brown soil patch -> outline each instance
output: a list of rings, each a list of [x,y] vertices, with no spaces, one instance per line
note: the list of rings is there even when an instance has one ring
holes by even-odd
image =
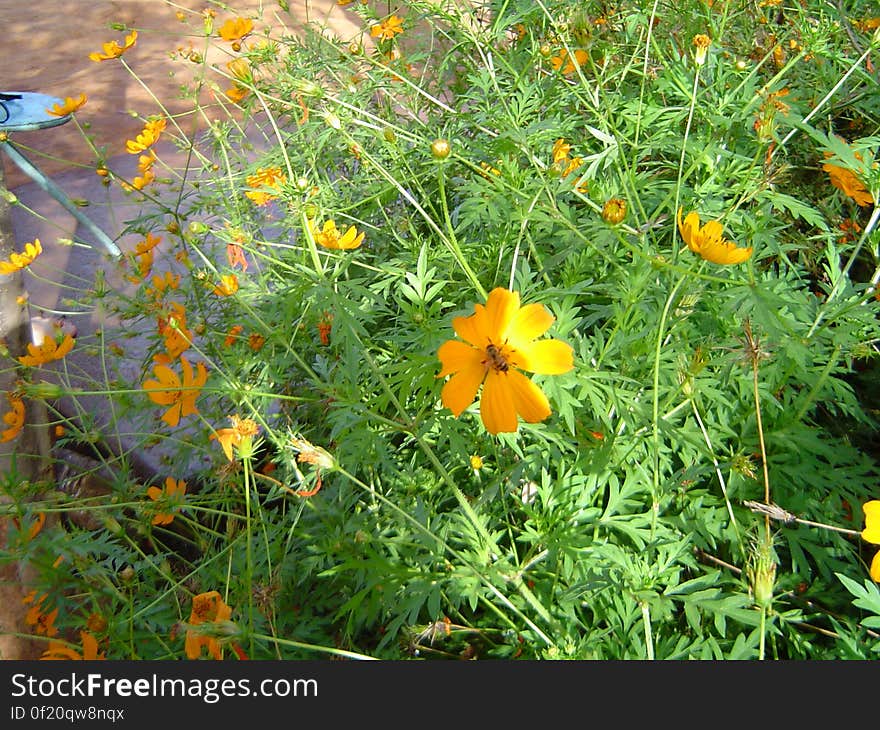
[[[181,96],[181,84],[190,84],[202,67],[183,58],[176,50],[204,49],[205,37],[199,34],[202,11],[209,7],[215,10],[215,47],[208,56],[208,62],[225,70],[225,62],[234,58],[226,43],[216,38],[216,30],[226,19],[238,15],[254,19],[254,39],[267,27],[295,32],[306,22],[320,23],[347,40],[360,31],[360,17],[330,0],[289,0],[289,11],[283,11],[276,0],[230,0],[222,4],[207,0],[77,0],[30,3],[25,10],[19,0],[0,0],[0,17],[4,18],[4,45],[7,51],[0,56],[0,77],[3,91],[34,91],[59,97],[87,95],[88,103],[77,113],[75,122],[42,131],[14,133],[14,141],[32,150],[27,155],[49,176],[79,164],[93,168],[99,155],[107,159],[125,152],[125,139],[133,139],[143,127],[143,117],[162,112],[151,91],[186,130],[204,126],[204,120],[192,114],[193,101]],[[137,44],[123,56],[137,78],[117,59],[97,63],[89,59],[90,52],[99,51],[106,41],[123,41],[127,31],[112,29],[110,23],[138,30]],[[1,154],[9,189],[31,181]],[[199,101],[209,108],[217,103],[211,90],[205,88]],[[217,73],[210,72],[207,77],[225,90],[231,84]],[[98,154],[90,148],[76,121],[93,137]],[[182,23],[174,13],[185,12],[187,21]],[[236,14],[222,9],[221,4],[235,8]]]

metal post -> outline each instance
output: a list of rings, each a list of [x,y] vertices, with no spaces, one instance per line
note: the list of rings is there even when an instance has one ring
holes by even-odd
[[[0,142],[2,148],[13,162],[43,190],[63,206],[80,223],[88,229],[113,257],[121,256],[121,251],[105,232],[81,212],[65,193],[49,178],[26,158],[20,150],[10,141],[7,139]]]

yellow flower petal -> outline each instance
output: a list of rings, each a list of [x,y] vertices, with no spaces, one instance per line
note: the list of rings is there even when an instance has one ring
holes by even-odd
[[[507,373],[507,385],[513,405],[516,411],[526,422],[537,423],[547,418],[551,413],[550,405],[543,391],[529,379],[517,371],[512,370]]]
[[[459,416],[475,399],[479,387],[486,375],[486,368],[479,363],[460,370],[445,383],[441,391],[441,400],[444,406],[450,409],[455,417]],[[485,390],[482,401],[485,402]]]
[[[862,539],[873,544],[880,544],[880,501],[876,500],[872,500],[863,505],[863,509],[865,516],[865,522],[866,526],[861,535]]]
[[[562,374],[570,371],[574,366],[572,347],[566,343],[556,339],[547,339],[530,343],[517,349],[515,355],[511,359],[511,363],[517,367],[530,372],[549,375]]]
[[[489,330],[489,339],[500,345],[506,338],[508,329],[519,309],[520,299],[519,294],[500,287],[494,289],[489,294],[485,308]]]
[[[530,303],[519,309],[512,321],[509,328],[511,333],[515,333],[516,341],[528,341],[533,340],[542,335],[552,326],[555,318],[544,305],[537,303]],[[513,337],[510,341],[513,345]]]
[[[481,398],[480,407],[481,418],[488,432],[493,435],[503,432],[516,432],[518,427],[517,413],[512,392],[508,380],[509,373],[503,373],[490,369],[485,381]]]
[[[484,305],[476,304],[474,314],[463,317],[454,317],[452,320],[452,326],[457,335],[475,347],[484,348],[489,344],[489,339],[487,335],[488,327]]]
[[[470,367],[482,367],[484,354],[481,350],[463,342],[455,340],[448,340],[438,348],[438,356],[442,364],[442,370],[436,377],[443,377]]]

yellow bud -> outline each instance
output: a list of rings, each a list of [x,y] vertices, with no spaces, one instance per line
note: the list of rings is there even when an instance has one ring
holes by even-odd
[[[610,198],[604,205],[602,211],[602,217],[605,222],[612,225],[617,224],[623,221],[626,215],[627,204],[625,200],[617,198]]]
[[[449,157],[451,150],[450,143],[445,139],[435,139],[431,144],[431,153],[434,159],[439,160],[444,160]]]

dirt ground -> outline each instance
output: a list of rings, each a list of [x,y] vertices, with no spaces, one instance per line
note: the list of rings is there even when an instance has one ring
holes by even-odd
[[[254,19],[254,38],[266,27],[286,28],[295,33],[304,21],[322,24],[346,40],[359,32],[361,19],[352,11],[337,6],[336,0],[288,0],[289,10],[284,12],[277,0],[47,0],[24,4],[19,0],[0,0],[0,15],[4,20],[4,53],[0,54],[0,91],[33,91],[60,97],[87,95],[88,103],[75,115],[106,159],[125,152],[125,140],[133,138],[143,127],[142,117],[161,111],[151,93],[174,114],[183,114],[192,109],[192,101],[181,99],[180,85],[190,83],[198,66],[176,54],[177,49],[201,48],[205,38],[199,35],[202,10],[214,9],[216,29],[224,20],[238,15]],[[32,150],[27,155],[49,176],[78,165],[94,166],[97,156],[73,121],[58,127],[32,132],[15,132],[12,140]],[[115,40],[122,42],[129,28],[138,30],[137,44],[122,57],[135,73],[130,73],[118,59],[94,63],[88,53],[101,50],[102,44]],[[7,186],[12,189],[30,180],[2,154]],[[232,58],[217,49],[207,59],[221,66]],[[204,92],[203,101],[211,104],[210,91]],[[122,24],[123,30],[111,29],[110,24]],[[176,12],[185,13],[185,22],[178,19]]]

